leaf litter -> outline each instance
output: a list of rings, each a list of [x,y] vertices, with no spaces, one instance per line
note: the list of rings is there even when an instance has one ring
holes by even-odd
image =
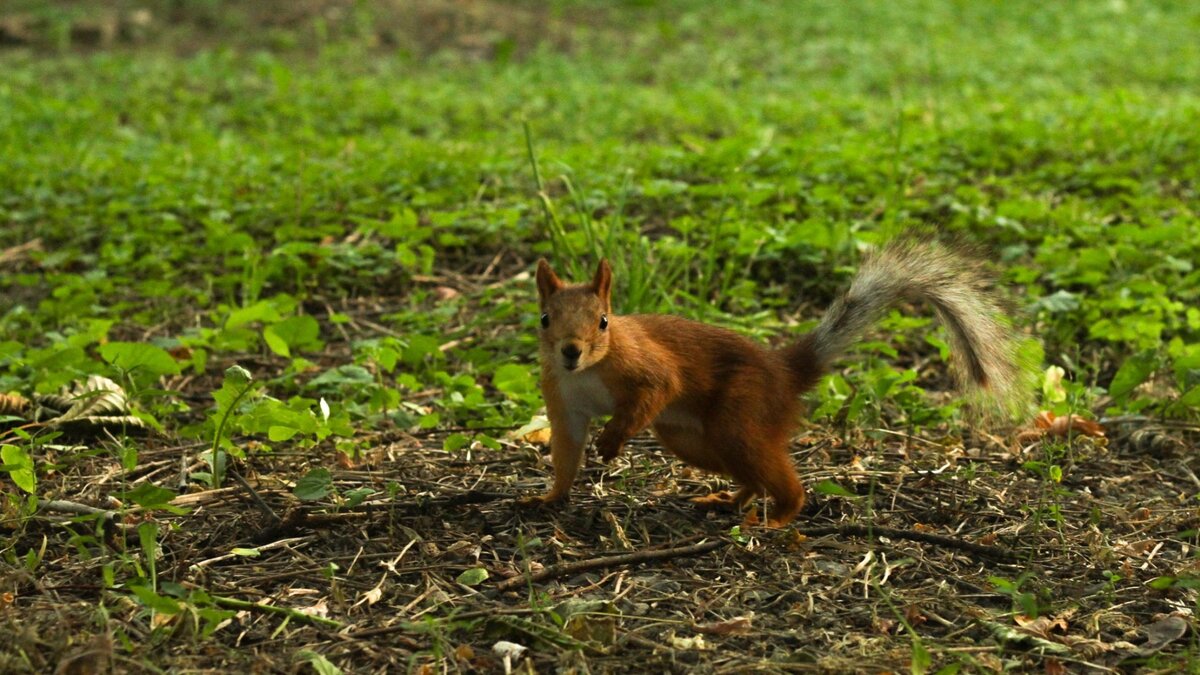
[[[1186,472],[1162,472],[1131,445],[1081,458],[1063,491],[1033,478],[1013,456],[981,434],[946,471],[946,449],[933,442],[905,449],[855,432],[837,439],[814,427],[794,449],[801,459],[814,445],[823,448],[820,457],[799,462],[810,484],[869,485],[870,490],[822,493],[795,527],[779,531],[742,526],[736,514],[697,510],[687,498],[726,486],[722,480],[686,469],[644,437],[612,466],[588,464],[572,504],[558,510],[519,508],[514,499],[539,490],[549,474],[538,447],[514,441],[486,454],[476,445],[445,453],[441,432],[382,444],[353,469],[289,454],[253,454],[241,467],[259,495],[286,518],[272,525],[237,488],[187,492],[191,512],[149,516],[169,533],[162,542],[159,578],[248,601],[211,636],[225,661],[244,668],[281,668],[285,653],[307,649],[348,671],[382,671],[419,664],[488,670],[574,668],[617,673],[633,662],[652,670],[833,670],[900,667],[912,657],[911,641],[918,636],[934,665],[985,666],[987,653],[1053,670],[1051,658],[1104,670],[1172,648],[1186,630],[1196,591],[1184,584],[1147,594],[1147,581],[1191,570],[1197,510],[1179,499],[1197,488]],[[40,626],[51,653],[70,659],[70,644],[90,633],[91,602],[107,596],[111,621],[126,631],[141,631],[140,608],[94,586],[90,565],[72,555],[46,555],[36,582],[8,576],[23,617],[62,617]],[[102,454],[53,474],[53,492],[90,504],[107,504],[123,483]],[[19,551],[42,545],[58,552],[88,527],[37,518],[21,531],[9,530]],[[327,469],[333,491],[305,502],[272,477]],[[93,382],[91,405],[76,407],[81,417],[122,410],[116,390]],[[154,658],[167,668],[199,663],[200,654],[179,643]],[[173,446],[143,450],[143,468],[178,454]],[[361,504],[347,508],[339,495],[361,487],[374,490]],[[982,556],[986,549],[1008,550],[1012,558]],[[107,538],[113,546],[132,533],[124,529]],[[290,622],[256,607],[292,612]],[[304,622],[305,616],[329,619],[329,627]]]

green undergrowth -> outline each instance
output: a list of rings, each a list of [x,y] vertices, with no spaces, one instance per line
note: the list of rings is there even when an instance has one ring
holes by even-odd
[[[442,300],[427,281],[441,268],[475,272],[496,252],[507,265],[545,254],[574,276],[586,275],[600,254],[614,259],[621,310],[676,312],[724,323],[763,339],[810,320],[847,279],[861,250],[903,231],[941,232],[990,251],[1021,312],[1019,322],[1080,389],[1080,407],[1189,416],[1200,406],[1196,191],[1196,81],[1195,10],[1183,5],[1114,2],[1052,7],[921,2],[909,8],[818,2],[799,10],[777,3],[721,9],[697,3],[632,5],[576,28],[577,42],[568,53],[545,46],[520,59],[480,60],[447,51],[424,59],[335,42],[312,54],[212,47],[184,58],[156,49],[51,56],[17,50],[3,55],[0,186],[0,243],[9,248],[38,238],[42,243],[0,281],[7,299],[0,318],[0,390],[49,392],[90,372],[114,373],[97,346],[118,339],[173,349],[183,370],[209,375],[249,354],[278,356],[267,373],[279,395],[325,395],[374,424],[385,410],[404,425],[403,393],[432,387],[462,398],[417,415],[417,424],[498,425],[517,423],[538,405],[525,378],[506,377],[499,396],[490,385],[496,368],[531,361],[530,288],[517,282]],[[346,315],[333,307],[343,299],[383,297],[394,336],[358,340],[322,358]],[[894,319],[899,335],[865,349],[884,358],[923,349],[924,323]],[[891,366],[851,368],[885,394]],[[166,418],[190,407],[167,393],[151,405]],[[1140,385],[1107,397],[1121,366]]]
[[[46,394],[94,373],[110,377],[130,393],[132,412],[167,438],[203,441],[211,470],[191,477],[200,484],[219,485],[228,458],[279,447],[357,452],[359,437],[384,429],[452,429],[446,448],[493,440],[536,414],[534,293],[528,271],[540,255],[574,278],[587,276],[601,254],[613,260],[619,310],[672,312],[727,325],[763,341],[802,331],[850,277],[862,251],[900,233],[914,231],[968,242],[993,260],[1024,332],[1040,344],[1044,367],[1055,366],[1042,406],[1092,416],[1132,413],[1194,419],[1200,411],[1200,226],[1198,215],[1200,83],[1200,13],[1192,3],[1114,1],[1089,3],[971,2],[843,3],[555,3],[553,14],[574,39],[483,59],[451,49],[421,56],[339,39],[279,52],[213,41],[184,56],[165,46],[88,52],[0,51],[0,251],[15,251],[0,264],[0,393]],[[812,396],[816,418],[919,428],[959,422],[962,404],[923,393],[946,388],[944,344],[928,319],[897,314]],[[6,469],[32,490],[31,450],[52,439],[40,431],[2,433]]]

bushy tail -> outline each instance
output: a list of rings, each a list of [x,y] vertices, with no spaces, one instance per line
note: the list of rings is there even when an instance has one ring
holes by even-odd
[[[1017,357],[1017,340],[996,298],[988,289],[988,279],[977,262],[943,246],[909,241],[893,242],[866,260],[848,290],[829,307],[819,325],[788,351],[797,382],[815,382],[814,375],[825,372],[835,359],[862,337],[863,333],[897,303],[907,300],[923,300],[932,305],[939,319],[948,330],[956,371],[963,383],[987,390],[1005,408],[1019,405],[1028,395],[1028,383]]]

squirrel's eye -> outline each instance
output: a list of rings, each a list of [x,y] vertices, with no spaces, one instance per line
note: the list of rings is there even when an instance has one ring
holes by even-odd
[[[548,328],[550,321],[549,315],[546,313],[542,313],[540,320],[541,326],[544,328]]]
[[[608,326],[608,320],[607,316],[602,314],[600,318],[599,325],[600,330],[605,330]]]

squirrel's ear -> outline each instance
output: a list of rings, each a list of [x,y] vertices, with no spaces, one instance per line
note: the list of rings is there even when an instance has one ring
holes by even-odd
[[[610,297],[612,274],[611,268],[607,259],[601,259],[594,277],[591,283],[592,290],[601,300],[607,303]]]
[[[547,261],[544,258],[539,260],[537,264],[536,279],[539,295],[544,300],[553,294],[564,286],[563,282],[559,278],[552,269]]]

